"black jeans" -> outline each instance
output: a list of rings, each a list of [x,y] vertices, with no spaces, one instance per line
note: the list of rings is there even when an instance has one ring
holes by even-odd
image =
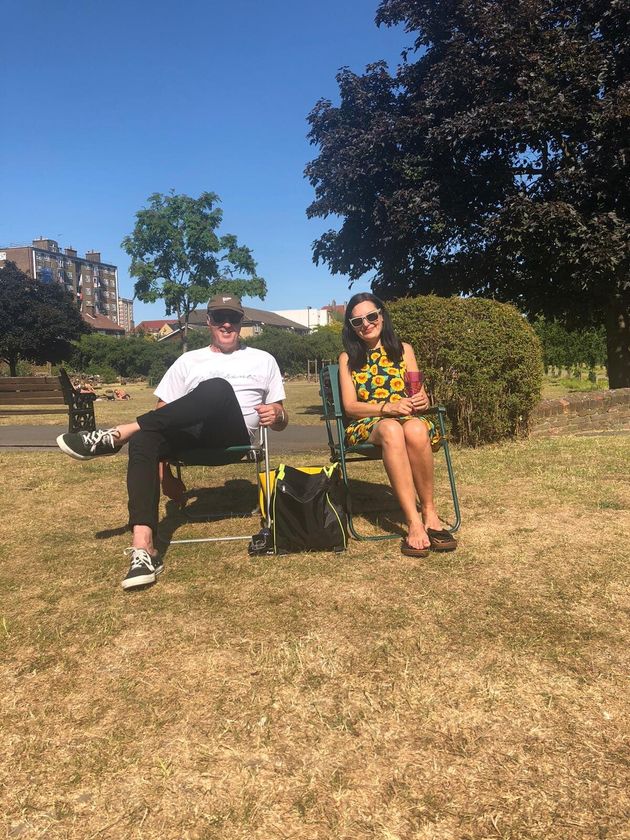
[[[215,378],[201,383],[190,393],[172,402],[138,417],[137,421],[142,429],[129,440],[129,458],[127,476],[127,484],[129,504],[129,526],[145,525],[150,527],[155,535],[157,531],[160,491],[159,462],[185,449],[206,448],[221,448],[229,446],[250,444],[250,438],[241,409],[231,385],[225,379]]]

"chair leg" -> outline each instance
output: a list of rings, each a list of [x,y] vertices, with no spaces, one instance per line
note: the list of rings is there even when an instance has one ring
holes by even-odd
[[[339,459],[344,483],[346,490],[348,529],[351,535],[359,541],[379,541],[400,538],[399,534],[365,535],[358,532],[354,524],[352,509],[352,499],[350,491],[345,454],[342,448]],[[440,413],[439,420],[442,437],[442,447],[444,452],[455,518],[454,524],[446,530],[454,534],[461,526],[461,515],[453,467],[443,419]]]
[[[451,527],[446,529],[451,533],[455,533],[461,525],[461,515],[453,467],[451,458],[444,417],[444,409],[439,409],[437,414],[441,437],[446,463],[455,517],[455,522]]]
[[[443,447],[445,456],[450,487],[455,517],[455,522],[451,527],[446,529],[451,533],[455,533],[461,526],[461,515],[455,479],[448,442],[445,437],[443,440]]]
[[[263,454],[264,470],[266,478],[265,491],[266,524],[269,529],[271,526],[270,495],[270,470],[268,440],[268,429],[261,426],[261,446]],[[196,543],[251,540],[252,534],[238,536],[212,537],[170,540],[170,545]],[[191,516],[186,514],[184,509],[184,514],[189,521],[213,521],[218,519],[225,518],[226,514],[212,514],[201,516]],[[234,512],[228,512],[227,516],[234,518],[249,518],[257,513],[258,507],[252,511]],[[177,476],[181,481],[181,465],[176,464]],[[258,486],[259,460],[255,461],[257,484]]]
[[[359,541],[381,541],[400,538],[400,534],[364,535],[358,532],[354,524],[354,520],[352,510],[352,497],[350,492],[347,468],[347,464],[343,447],[340,448],[340,464],[344,483],[346,491],[348,529],[352,537]]]

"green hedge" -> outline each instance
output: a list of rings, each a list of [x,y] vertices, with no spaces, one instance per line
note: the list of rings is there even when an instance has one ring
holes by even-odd
[[[307,373],[309,360],[336,362],[342,349],[340,324],[320,327],[310,334],[303,335],[272,327],[265,327],[262,333],[258,336],[246,339],[247,345],[270,352],[277,361],[281,371],[286,376],[303,375]]]
[[[576,329],[570,330],[558,321],[545,319],[540,315],[534,320],[532,325],[542,344],[544,364],[548,373],[550,368],[571,370],[586,365],[592,370],[597,366],[605,366],[607,361],[606,333],[605,327]]]
[[[447,407],[453,439],[468,445],[479,445],[525,434],[528,430],[531,411],[539,400],[543,373],[541,344],[532,327],[515,307],[491,300],[453,297],[422,296],[411,299],[401,299],[388,305],[396,330],[402,339],[413,346],[420,369],[424,371],[430,395],[434,401]]]
[[[117,376],[128,377],[149,376],[151,371],[165,371],[181,353],[180,341],[174,341],[159,343],[141,336],[127,336],[118,338],[99,334],[84,335],[76,343],[69,365],[73,370],[90,373],[96,373],[102,368],[113,370]]]

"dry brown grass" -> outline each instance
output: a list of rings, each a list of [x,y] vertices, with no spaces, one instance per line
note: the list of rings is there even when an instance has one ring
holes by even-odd
[[[2,453],[3,511],[0,550],[2,715],[0,733],[0,805],[9,838],[272,838],[355,838],[463,840],[482,838],[615,839],[629,836],[628,613],[629,439],[621,437],[543,440],[455,453],[465,524],[457,553],[420,560],[402,559],[396,542],[352,545],[344,556],[321,554],[249,559],[242,543],[171,547],[158,586],[126,596],[118,583],[125,570],[124,456],[81,464],[51,453]],[[242,529],[242,522],[177,527],[177,534]],[[380,465],[368,465],[362,477],[380,478]],[[215,481],[234,475],[229,469],[212,471]],[[198,473],[191,483],[199,487],[207,478]]]

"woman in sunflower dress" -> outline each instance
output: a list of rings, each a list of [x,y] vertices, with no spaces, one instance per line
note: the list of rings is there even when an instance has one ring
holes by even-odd
[[[413,350],[409,344],[401,342],[395,332],[389,315],[382,301],[370,293],[361,293],[352,297],[346,308],[342,335],[345,351],[339,357],[340,385],[345,415],[351,420],[346,429],[346,445],[369,442],[381,446],[384,465],[407,522],[408,533],[400,551],[407,556],[427,556],[430,549],[441,551],[453,550],[457,544],[451,534],[443,528],[435,507],[433,495],[433,450],[439,443],[439,434],[432,420],[420,413],[431,405],[423,385],[418,394],[410,396],[405,393],[405,373],[419,370]]]

